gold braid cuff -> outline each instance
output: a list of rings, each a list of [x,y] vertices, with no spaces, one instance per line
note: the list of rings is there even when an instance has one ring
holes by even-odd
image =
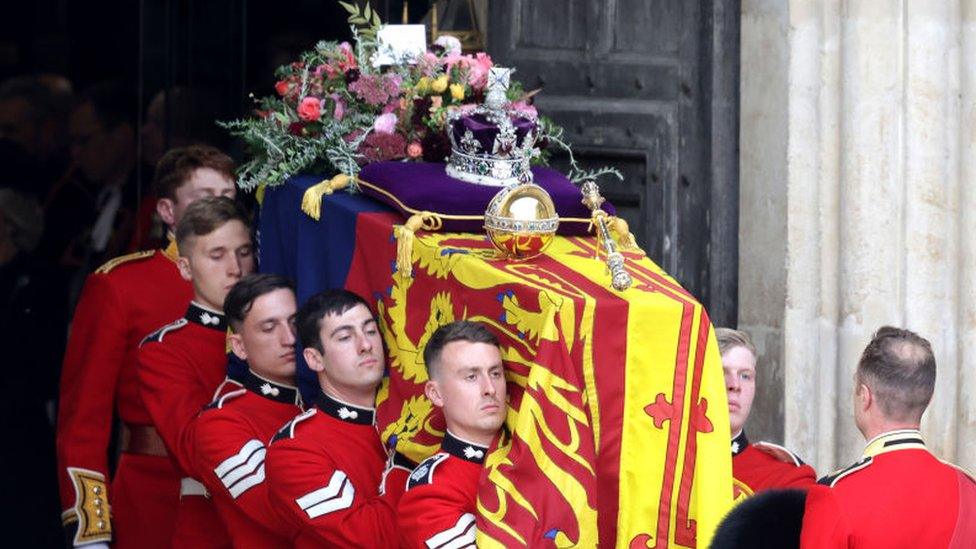
[[[74,522],[78,522],[73,541],[75,545],[97,542],[110,542],[112,537],[111,512],[107,497],[105,478],[102,473],[82,468],[68,467],[67,470],[75,489],[75,506],[62,514],[62,524],[66,527],[70,527]]]

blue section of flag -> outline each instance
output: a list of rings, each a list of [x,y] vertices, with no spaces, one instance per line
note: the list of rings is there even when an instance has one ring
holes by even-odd
[[[311,296],[326,289],[344,287],[353,257],[357,216],[361,213],[393,211],[387,207],[365,196],[342,191],[323,197],[320,220],[316,221],[301,211],[302,196],[307,189],[323,180],[322,176],[296,176],[282,185],[266,191],[260,213],[258,224],[260,246],[259,251],[259,272],[276,273],[289,277],[295,282],[298,302],[303,303]],[[299,345],[297,349],[298,358],[297,379],[298,385],[306,402],[313,401],[319,390],[316,375],[306,365]]]

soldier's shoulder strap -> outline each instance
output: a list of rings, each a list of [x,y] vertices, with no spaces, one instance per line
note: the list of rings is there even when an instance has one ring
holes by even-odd
[[[165,335],[175,330],[177,330],[185,326],[188,322],[185,318],[181,318],[160,328],[146,336],[140,343],[140,347],[149,342],[162,342]]]
[[[306,420],[312,417],[316,414],[317,410],[316,408],[311,408],[297,416],[284,425],[274,436],[271,441],[272,443],[283,439],[289,439],[294,438],[297,425]]]
[[[873,456],[866,456],[856,462],[844,468],[827,475],[818,480],[818,484],[834,487],[840,480],[853,474],[870,466],[873,461]]]
[[[434,455],[421,462],[413,471],[410,475],[408,481],[407,490],[423,485],[433,483],[435,470],[437,466],[448,458],[449,454],[443,452]]]
[[[111,259],[106,262],[96,269],[95,273],[102,274],[107,274],[120,265],[131,262],[144,260],[150,258],[156,253],[155,250],[148,250],[128,254]]]

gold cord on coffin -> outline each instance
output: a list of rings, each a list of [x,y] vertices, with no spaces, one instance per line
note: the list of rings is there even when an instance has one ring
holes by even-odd
[[[317,221],[321,218],[321,205],[323,196],[331,194],[337,190],[348,187],[353,180],[350,176],[341,173],[328,180],[324,180],[319,183],[308,188],[303,195],[301,206],[302,211]]]
[[[396,227],[395,232],[397,240],[397,270],[404,277],[412,277],[412,258],[414,236],[417,230],[436,231],[442,227],[443,221],[438,215],[428,211],[423,211],[413,215],[402,225]]]
[[[112,537],[111,514],[104,475],[98,472],[82,468],[68,467],[68,473],[72,481],[75,491],[75,506],[62,514],[62,523],[66,526],[77,521],[78,525],[74,538],[74,545],[96,542],[110,542]]]

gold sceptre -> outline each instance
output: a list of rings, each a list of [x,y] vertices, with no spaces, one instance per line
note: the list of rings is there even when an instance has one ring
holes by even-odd
[[[598,240],[602,245],[607,255],[606,262],[608,269],[611,274],[612,287],[619,291],[624,291],[632,285],[632,279],[625,269],[625,260],[623,256],[618,250],[618,246],[609,229],[607,220],[609,216],[601,207],[605,200],[602,196],[596,182],[588,181],[581,185],[581,191],[583,196],[582,203],[588,207],[592,213],[591,223],[595,226],[598,233]]]

